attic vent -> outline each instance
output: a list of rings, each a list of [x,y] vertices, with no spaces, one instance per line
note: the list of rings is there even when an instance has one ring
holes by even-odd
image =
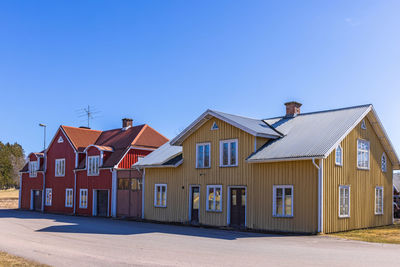
[[[219,128],[217,124],[215,123],[217,122],[214,122],[211,128],[211,130],[218,130]]]
[[[366,127],[365,120],[362,120],[361,125],[361,129],[367,130],[366,129]]]
[[[64,141],[61,135],[57,141],[57,143],[63,143]]]

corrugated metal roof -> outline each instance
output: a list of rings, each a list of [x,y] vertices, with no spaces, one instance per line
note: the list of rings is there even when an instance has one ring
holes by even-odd
[[[178,136],[137,163],[136,166],[161,166],[183,152],[181,146],[174,144],[181,144],[184,139],[213,116],[219,118],[224,118],[224,120],[241,129],[245,128],[249,131],[267,134],[274,137],[257,151],[247,158],[247,162],[260,162],[281,161],[312,158],[326,158],[357,124],[372,110],[376,120],[378,119],[371,104],[353,107],[302,114],[293,117],[280,117],[261,120],[247,118],[216,111],[208,110],[204,113]],[[399,168],[399,160],[382,126],[382,138],[387,139],[387,144],[385,148],[395,168]]]
[[[353,107],[341,109],[318,112],[301,114],[294,117],[282,117],[264,120],[269,124],[285,135],[285,136],[276,140],[272,140],[262,147],[255,153],[248,157],[248,161],[263,161],[284,160],[290,158],[300,158],[323,157],[347,134],[371,109],[371,105],[363,105],[361,106]]]
[[[181,145],[184,140],[199,128],[206,122],[214,117],[226,122],[252,135],[257,136],[274,139],[283,136],[280,133],[260,119],[254,119],[241,116],[234,115],[212,110],[207,110],[185,129],[171,141],[171,145]]]
[[[169,143],[171,142],[167,142],[156,150],[151,153],[145,157],[141,159],[136,163],[132,166],[137,167],[158,166],[160,166],[178,156],[183,153],[182,152],[182,147],[180,146],[174,146]]]
[[[226,113],[213,110],[210,110],[211,112],[219,115],[225,118],[229,121],[231,121],[240,125],[243,127],[247,128],[257,134],[254,135],[261,135],[261,134],[279,137],[283,135],[275,129],[270,126],[260,119],[256,119],[235,115]]]

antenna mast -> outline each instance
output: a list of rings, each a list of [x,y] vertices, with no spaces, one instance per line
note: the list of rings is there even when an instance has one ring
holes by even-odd
[[[99,113],[101,112],[97,111],[96,110],[93,106],[88,105],[87,108],[84,108],[80,110],[77,110],[78,114],[78,117],[82,118],[83,117],[84,117],[86,122],[87,122],[87,127],[90,128],[90,124],[91,120],[92,120],[98,117],[99,116],[94,116]]]

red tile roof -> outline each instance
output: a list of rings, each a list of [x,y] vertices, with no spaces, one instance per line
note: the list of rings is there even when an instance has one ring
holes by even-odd
[[[68,126],[64,126],[62,125],[61,127],[77,151],[82,151],[88,146],[95,143],[97,139],[98,139],[102,132],[103,131],[94,130],[90,129],[80,128]]]
[[[91,145],[95,145],[108,152],[112,152],[103,164],[102,168],[110,167],[114,167],[122,158],[130,148],[132,146],[140,148],[157,148],[168,141],[168,139],[146,124],[141,125],[130,127],[126,129],[124,128],[102,131],[65,126],[61,126],[73,145],[77,151],[81,152],[84,151],[87,146]],[[84,168],[84,162],[80,162],[78,168]]]

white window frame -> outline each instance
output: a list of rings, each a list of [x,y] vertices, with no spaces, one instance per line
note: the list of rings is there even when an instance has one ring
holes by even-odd
[[[37,177],[38,165],[38,161],[30,161],[29,164],[29,177],[33,178],[36,177]]]
[[[216,122],[213,122],[212,127],[211,125],[211,130],[218,130],[219,128]]]
[[[205,143],[197,143],[196,146],[196,168],[211,168],[211,143],[207,142]],[[199,166],[199,164],[198,151],[200,146],[203,146],[203,165],[205,162],[205,147],[208,146],[209,146],[209,155],[208,166]]]
[[[231,139],[227,140],[221,140],[220,143],[220,167],[234,167],[238,166],[238,160],[239,162],[238,155],[238,139]],[[232,143],[236,143],[236,163],[234,164],[230,164],[231,160],[231,148],[230,144]],[[228,164],[226,165],[223,164],[223,145],[226,143],[228,143]]]
[[[161,207],[163,208],[167,207],[167,184],[155,184],[154,191],[154,207]],[[165,202],[163,205],[163,197],[161,188],[162,188],[165,187]],[[157,204],[157,193],[159,187],[160,189],[159,193],[160,195],[160,204]]]
[[[384,151],[381,158],[381,168],[382,172],[387,172],[387,157]],[[384,163],[383,161],[384,159]]]
[[[46,188],[45,193],[45,206],[52,206],[52,188]]]
[[[294,186],[292,185],[273,185],[273,217],[286,217],[291,218],[289,217],[294,217],[294,204],[293,206],[294,200]],[[282,189],[283,193],[282,197],[283,205],[283,215],[280,215],[276,213],[276,204],[277,206],[276,199],[276,193],[277,189]],[[285,197],[286,199],[285,190],[286,188],[290,188],[291,190],[291,199],[292,197],[291,204],[291,215],[287,215],[286,212]]]
[[[89,200],[88,193],[88,189],[80,189],[79,205],[79,208],[83,209],[87,209],[88,205],[88,198]],[[83,198],[82,197],[82,193],[84,193],[85,191],[86,198],[86,202],[82,203]]]
[[[60,158],[62,159],[56,159],[55,162],[55,177],[64,177],[65,175],[65,158]],[[59,166],[60,165],[64,168],[60,168]],[[61,173],[58,171],[62,171]]]
[[[343,166],[343,149],[341,145],[339,144],[335,150],[335,164],[338,166]],[[340,161],[338,161],[337,152],[338,154],[338,149],[340,149]]]
[[[351,189],[350,185],[340,185],[339,188],[339,208],[338,213],[339,211],[339,217],[342,218],[349,218],[351,213]],[[348,191],[348,214],[341,214],[341,189],[349,190]]]
[[[100,172],[100,156],[98,155],[94,155],[96,156],[88,156],[87,159],[87,175],[90,176],[98,176]],[[96,160],[97,162],[97,171],[96,168]],[[94,163],[94,168],[93,166]]]
[[[375,211],[375,215],[383,215],[384,213],[384,188],[381,186],[376,186],[375,189],[375,205],[374,209]],[[381,211],[377,210],[377,207],[379,203],[377,203],[378,199],[377,198],[377,192],[380,191],[381,191],[381,201],[380,205]]]
[[[370,168],[370,142],[367,140],[361,139],[357,139],[357,155],[356,153],[357,159],[357,168],[360,169],[365,170],[369,170]],[[364,153],[368,153],[368,165],[367,167],[363,166],[360,166],[359,156],[358,158],[358,156],[359,152]],[[368,150],[365,150],[359,149],[359,144],[360,142],[364,142],[368,144]]]
[[[206,198],[206,211],[211,212],[222,212],[223,200],[223,192],[222,185],[207,185]],[[215,189],[220,189],[220,207],[217,211],[216,206]],[[213,189],[214,191],[213,207],[209,207],[209,195],[210,189]]]
[[[73,207],[73,203],[74,199],[73,194],[73,190],[72,188],[68,188],[66,189],[65,200],[65,207]],[[69,196],[71,196],[71,201],[69,204]]]

